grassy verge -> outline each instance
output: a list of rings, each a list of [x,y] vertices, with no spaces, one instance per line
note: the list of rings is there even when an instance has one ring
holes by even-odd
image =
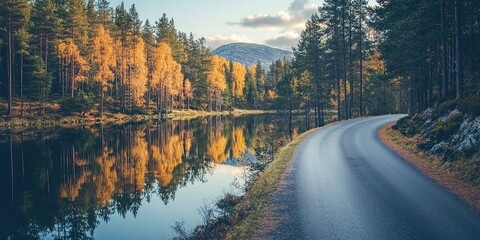
[[[407,137],[403,135],[398,131],[392,129],[392,123],[379,130],[379,136],[386,145],[424,173],[424,174],[437,182],[448,190],[462,199],[469,205],[475,209],[480,211],[480,185],[470,177],[471,173],[479,166],[480,159],[459,159],[455,161],[446,161],[427,152],[421,150],[418,146],[418,144],[425,141],[418,134],[413,137]]]
[[[294,155],[295,151],[304,140],[319,129],[313,129],[301,135],[284,147],[279,150],[274,159],[265,169],[263,173],[259,177],[250,187],[245,196],[242,200],[236,207],[235,213],[236,221],[233,228],[228,232],[226,239],[248,239],[256,227],[258,222],[265,213],[266,209],[266,205],[273,193],[277,190],[282,177]]]

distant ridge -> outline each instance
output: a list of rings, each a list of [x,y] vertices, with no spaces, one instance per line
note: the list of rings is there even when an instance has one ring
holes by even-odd
[[[247,43],[231,43],[219,47],[212,51],[213,54],[220,56],[233,61],[239,62],[248,66],[255,65],[259,60],[264,67],[269,65],[276,60],[285,58],[290,59],[294,57],[292,52],[259,44]]]

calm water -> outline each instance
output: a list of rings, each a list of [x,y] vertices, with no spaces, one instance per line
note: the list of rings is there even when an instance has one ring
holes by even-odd
[[[190,229],[201,223],[199,208],[227,193],[241,194],[246,168],[244,163],[260,160],[255,156],[268,154],[287,142],[289,137],[288,120],[277,115],[233,117],[213,117],[182,121],[171,121],[158,124],[132,124],[110,127],[95,126],[70,129],[54,129],[42,132],[31,132],[19,134],[4,134],[0,136],[0,239],[87,239],[91,237],[98,239],[168,239],[176,235],[171,226],[177,221],[184,221]],[[294,125],[294,134],[305,131],[305,125],[298,122]]]

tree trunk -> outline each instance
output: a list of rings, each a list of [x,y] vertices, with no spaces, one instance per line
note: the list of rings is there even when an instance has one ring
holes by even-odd
[[[292,100],[290,95],[289,106],[289,129],[290,139],[293,140],[292,137]]]
[[[335,53],[335,76],[337,87],[336,85],[337,95],[337,121],[340,121],[341,119],[341,94],[340,83],[339,64],[339,60],[338,37],[338,26],[335,25],[334,27],[334,31]]]
[[[348,119],[348,108],[347,79],[347,63],[346,42],[346,32],[345,34],[346,26],[346,22],[345,9],[343,9],[342,12],[342,45],[343,70],[343,82],[344,102],[344,107],[345,119]],[[346,1],[344,0],[343,2],[344,6],[342,7],[346,7]]]
[[[150,87],[149,85],[147,92],[147,96],[146,103],[147,113],[150,107],[150,99],[151,95],[150,97],[151,93]]]
[[[162,118],[161,113],[160,100],[161,102],[160,98],[161,98],[160,94],[161,90],[157,93],[157,108],[159,119],[160,121]]]
[[[440,98],[445,98],[447,94],[448,90],[448,76],[447,55],[447,40],[446,25],[447,25],[445,0],[441,0],[441,14],[442,36],[442,67],[443,73],[441,86],[440,93]]]
[[[456,46],[455,44],[456,52],[456,97],[457,99],[461,98],[461,97],[463,93],[463,62],[462,41],[462,31],[461,27],[462,21],[461,23],[462,13],[462,5],[461,7],[462,2],[460,0],[456,0],[455,3],[455,30]]]
[[[45,71],[48,75],[48,45],[49,47],[48,43],[49,43],[48,33],[46,33],[45,38],[45,62],[44,60],[45,66]]]
[[[360,84],[359,88],[359,116],[362,117],[364,112],[363,107],[363,5],[364,4],[360,3],[360,30],[359,49],[360,57],[359,66],[359,80]]]
[[[413,116],[413,107],[414,103],[413,98],[414,98],[413,93],[413,80],[411,76],[408,77],[409,85],[408,91],[409,93],[408,110],[408,114],[409,116]]]
[[[72,99],[74,96],[75,82],[75,78],[74,74],[75,64],[72,58],[71,60],[71,95]]]
[[[11,19],[12,18],[8,17],[7,35],[8,41],[8,54],[7,65],[8,71],[7,69],[8,77],[8,114],[7,112],[8,117],[12,117],[12,82],[12,58],[13,60],[12,53],[12,38]]]
[[[100,86],[100,92],[101,102],[100,106],[101,104],[100,114],[103,119],[104,107],[104,95],[103,86]]]
[[[315,127],[319,127],[320,123],[318,115],[319,115],[320,96],[320,68],[321,67],[317,66],[315,80],[316,89],[315,94]]]
[[[23,90],[23,85],[24,67],[24,55],[23,50],[20,57],[20,95],[21,103],[20,116],[23,116],[24,108]]]
[[[353,89],[354,91],[353,79],[354,81],[353,66],[352,47],[352,27],[353,23],[352,18],[353,13],[352,12],[352,8],[349,4],[349,14],[350,12],[349,21],[349,84],[350,88],[349,99],[350,100],[349,105],[348,114],[348,118],[352,118],[353,99],[354,93]]]

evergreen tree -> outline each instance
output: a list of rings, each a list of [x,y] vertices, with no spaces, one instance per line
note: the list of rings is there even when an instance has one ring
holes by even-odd
[[[2,8],[0,11],[2,17],[0,18],[1,22],[2,30],[5,33],[4,38],[4,42],[7,46],[7,55],[6,59],[7,69],[7,84],[8,106],[7,115],[12,117],[13,93],[13,86],[14,62],[14,51],[15,47],[14,36],[18,30],[22,28],[27,20],[29,4],[28,0],[1,0],[0,5]]]

